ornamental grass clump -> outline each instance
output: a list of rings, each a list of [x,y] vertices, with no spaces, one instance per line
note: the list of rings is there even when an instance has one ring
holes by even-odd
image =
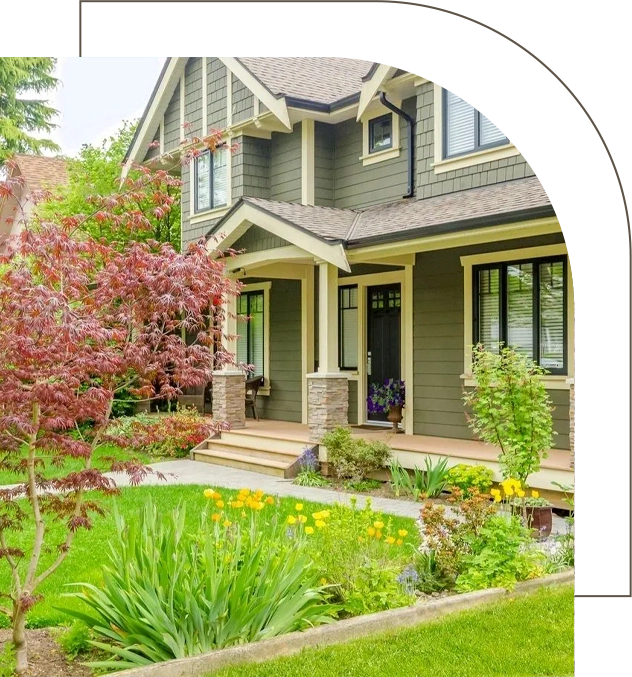
[[[185,529],[185,506],[175,509],[164,519],[155,504],[149,503],[135,521],[126,521],[116,514],[117,539],[111,547],[103,575],[103,587],[79,583],[80,592],[71,593],[86,603],[87,611],[66,610],[69,614],[85,622],[98,638],[91,645],[114,656],[117,660],[94,662],[93,667],[120,669],[195,655],[216,649],[269,638],[331,621],[338,608],[326,601],[318,570],[306,546],[307,530],[288,530],[278,511],[275,500],[258,491],[243,490],[233,497],[226,497],[207,489],[208,509],[200,517],[198,529],[192,533]]]

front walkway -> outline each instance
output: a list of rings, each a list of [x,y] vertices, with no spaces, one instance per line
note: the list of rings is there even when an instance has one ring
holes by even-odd
[[[142,485],[196,485],[224,487],[234,489],[246,488],[263,490],[267,494],[290,496],[300,499],[327,504],[338,503],[349,504],[352,497],[357,496],[360,505],[364,505],[365,495],[349,493],[314,487],[304,487],[293,484],[291,480],[238,469],[184,459],[150,464],[153,469],[165,475],[166,480],[161,480],[156,474],[148,476]],[[417,502],[371,496],[372,508],[382,513],[418,519],[421,504]],[[566,528],[564,519],[554,514],[552,534],[565,533]],[[125,474],[107,473],[114,478],[118,486],[127,486],[130,482]]]

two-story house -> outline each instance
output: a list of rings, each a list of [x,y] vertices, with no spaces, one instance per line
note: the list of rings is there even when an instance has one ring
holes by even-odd
[[[471,438],[462,401],[463,389],[471,384],[471,346],[478,342],[495,351],[501,342],[515,346],[548,370],[545,381],[555,408],[556,445],[532,484],[547,489],[552,480],[568,482],[571,470],[571,400],[573,384],[573,288],[565,241],[552,205],[529,164],[503,132],[465,100],[420,76],[383,64],[340,58],[169,58],[164,67],[128,153],[129,162],[159,161],[176,153],[185,139],[219,127],[236,150],[202,154],[182,170],[182,244],[207,237],[210,250],[230,247],[244,252],[227,260],[227,271],[245,284],[231,311],[250,318],[247,323],[227,318],[226,334],[240,334],[233,349],[241,363],[253,364],[264,380],[257,399],[262,422],[244,420],[244,374],[233,369],[214,374],[213,414],[230,423],[234,431],[208,444],[207,458],[216,462],[283,473],[283,449],[319,440],[324,431],[340,424],[358,425],[357,434],[370,436],[383,422],[366,408],[370,383],[400,377],[406,383],[405,433],[389,440],[403,465],[421,464],[419,454],[448,455],[451,462],[486,463],[497,472],[496,451]],[[280,452],[266,458],[265,450]]]

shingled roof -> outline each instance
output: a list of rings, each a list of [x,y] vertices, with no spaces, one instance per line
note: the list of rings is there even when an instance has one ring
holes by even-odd
[[[550,201],[538,178],[534,176],[419,200],[402,200],[361,210],[353,210],[304,205],[249,197],[242,198],[214,228],[212,232],[220,232],[223,222],[243,204],[249,204],[321,239],[333,242],[342,242],[351,247],[365,245],[375,242],[388,242],[494,225],[532,218],[539,218],[555,214]]]
[[[17,154],[13,157],[13,161],[24,178],[25,183],[29,191],[34,191],[54,188],[60,185],[65,185],[68,181],[67,169],[65,160],[59,158],[22,154]]]
[[[356,59],[327,57],[238,57],[239,61],[262,83],[274,94],[304,101],[329,105],[359,93],[365,76],[373,66],[373,62]]]

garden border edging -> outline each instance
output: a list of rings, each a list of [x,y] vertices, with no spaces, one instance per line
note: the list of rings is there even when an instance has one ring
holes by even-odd
[[[290,633],[274,638],[214,651],[187,658],[168,661],[112,673],[119,677],[202,677],[225,666],[249,663],[256,663],[275,658],[295,654],[304,649],[340,644],[372,634],[420,624],[449,614],[497,601],[510,594],[526,593],[538,588],[570,583],[574,581],[574,568],[570,570],[517,584],[513,592],[502,588],[494,588],[440,598],[423,604],[389,610],[343,620],[302,631]]]

